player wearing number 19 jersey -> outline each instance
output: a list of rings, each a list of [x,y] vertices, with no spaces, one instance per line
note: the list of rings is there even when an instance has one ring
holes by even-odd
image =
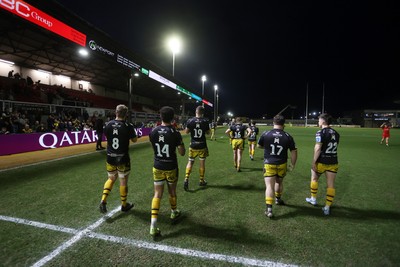
[[[104,185],[102,197],[100,205],[100,211],[103,213],[107,212],[106,204],[108,195],[109,195],[117,178],[119,177],[120,187],[121,211],[125,212],[129,210],[133,207],[133,204],[127,203],[128,185],[128,179],[131,168],[130,164],[129,147],[130,141],[135,142],[137,141],[137,135],[133,126],[133,125],[125,121],[129,109],[124,105],[118,105],[116,108],[116,118],[108,123],[105,128],[104,133],[107,139],[107,159],[106,166],[108,174],[108,178]]]
[[[336,193],[335,190],[334,183],[338,169],[338,157],[337,152],[340,136],[337,131],[330,127],[333,118],[328,114],[324,113],[319,116],[318,126],[322,129],[316,132],[316,142],[314,148],[314,153],[311,171],[311,181],[310,185],[311,197],[306,199],[307,202],[315,206],[317,202],[316,198],[318,189],[318,179],[324,172],[327,180],[327,185],[325,205],[323,211],[325,215],[329,215],[331,206]]]
[[[190,133],[191,137],[189,149],[189,157],[185,173],[184,190],[187,191],[189,190],[189,179],[196,156],[199,157],[200,166],[199,167],[199,186],[206,186],[207,182],[204,177],[205,175],[205,161],[209,154],[207,145],[206,136],[210,134],[210,124],[208,119],[203,117],[204,115],[204,107],[199,105],[196,109],[196,116],[188,120],[186,126],[185,132]]]

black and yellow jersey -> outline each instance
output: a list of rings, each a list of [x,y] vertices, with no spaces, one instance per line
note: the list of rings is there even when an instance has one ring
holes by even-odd
[[[154,168],[161,170],[172,170],[178,168],[177,156],[176,151],[177,147],[183,144],[181,133],[172,126],[166,126],[160,125],[153,129],[149,135],[149,139],[152,145],[154,152]]]
[[[340,137],[339,133],[332,128],[328,127],[322,129],[317,132],[315,137],[317,143],[322,143],[321,152],[320,156],[317,160],[317,162],[325,164],[336,164],[338,163],[338,159],[337,150],[339,142]]]
[[[104,130],[104,133],[107,139],[107,163],[114,165],[119,164],[126,163],[130,160],[129,155],[129,147],[130,139],[133,139],[137,137],[137,135],[133,125],[125,121],[117,120],[112,120],[108,122]]]
[[[246,133],[248,126],[244,125],[240,123],[236,124],[235,124],[231,126],[230,127],[230,135],[232,139],[245,139],[246,135]]]
[[[189,129],[191,137],[190,144],[190,148],[197,149],[202,149],[207,148],[206,135],[210,130],[210,124],[208,119],[203,117],[195,117],[191,118],[187,121],[186,128]]]
[[[264,164],[273,164],[277,165],[282,164],[287,162],[288,154],[288,150],[297,150],[293,137],[288,133],[283,130],[277,129],[271,129],[273,130],[266,131],[261,135],[258,141],[258,145],[264,148]]]

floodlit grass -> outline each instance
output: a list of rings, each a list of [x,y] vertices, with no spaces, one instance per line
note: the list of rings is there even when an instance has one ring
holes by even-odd
[[[217,130],[218,141],[209,141],[210,156],[206,162],[206,178],[209,184],[204,188],[198,186],[198,159],[196,160],[190,181],[190,192],[183,191],[183,178],[188,156],[179,157],[180,177],[178,188],[178,207],[184,214],[175,225],[169,221],[169,207],[167,190],[162,200],[159,221],[163,236],[160,241],[153,241],[149,235],[151,200],[153,194],[152,173],[152,151],[149,143],[138,144],[131,147],[132,172],[130,176],[128,200],[135,203],[134,209],[128,213],[117,212],[92,231],[93,235],[85,235],[50,261],[48,266],[171,266],[233,266],[231,262],[201,258],[197,252],[213,253],[259,260],[306,266],[397,266],[400,262],[400,183],[398,171],[400,155],[400,131],[393,128],[389,147],[379,144],[381,133],[380,129],[360,129],[336,128],[342,136],[339,151],[339,171],[336,183],[336,193],[331,216],[325,217],[320,210],[324,202],[325,178],[321,177],[318,195],[318,208],[305,203],[305,197],[309,196],[310,170],[316,128],[286,127],[295,139],[299,153],[298,163],[294,171],[285,177],[283,198],[287,206],[273,206],[275,219],[269,220],[264,214],[264,183],[262,175],[263,151],[257,148],[254,162],[249,160],[247,145],[243,154],[242,172],[238,173],[234,170],[232,152],[222,127]],[[106,177],[105,166],[105,151],[73,158],[0,172],[0,215],[32,221],[80,231],[102,218],[98,206]],[[40,260],[76,235],[31,225],[0,220],[1,266],[29,266]],[[157,245],[196,250],[193,256],[151,249]],[[108,200],[109,211],[120,206],[118,184],[115,185]],[[109,236],[109,240],[99,239],[99,235]],[[185,143],[188,148],[189,138],[184,136]],[[137,247],[148,243],[150,248]],[[116,244],[113,238],[123,241]]]

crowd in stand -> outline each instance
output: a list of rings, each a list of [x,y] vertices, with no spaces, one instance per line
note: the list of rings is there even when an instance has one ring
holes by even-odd
[[[82,92],[66,88],[64,85],[50,85],[42,84],[40,80],[34,82],[31,77],[27,76],[26,79],[21,77],[18,73],[10,76],[10,72],[8,78],[3,77],[0,81],[0,95],[1,99],[8,100],[31,102],[40,103],[60,105],[65,105],[89,107],[94,106],[89,96],[94,94],[91,89],[86,92]],[[74,91],[85,94],[86,98],[74,94]]]
[[[57,114],[51,114],[45,119],[46,123],[42,123],[42,116],[39,112],[15,111],[11,113],[6,112],[2,114],[0,121],[0,134],[16,134],[40,132],[74,131],[87,130],[92,130],[94,126],[95,121],[98,117],[94,116],[89,116],[86,112],[81,116],[77,114],[74,110],[66,109]]]
[[[116,116],[112,113],[104,115],[93,114],[91,117],[85,110],[81,116],[75,109],[64,108],[60,112],[47,115],[42,115],[40,110],[35,111],[15,111],[11,113],[7,112],[3,112],[0,121],[0,134],[16,134],[49,132],[72,131],[93,130],[97,119],[100,116],[104,119],[105,124]],[[135,122],[134,124],[135,128],[147,127],[152,128],[156,126],[157,122],[148,121],[150,122]],[[177,126],[178,129],[182,127],[179,123]]]
[[[49,111],[44,111],[44,107],[33,109],[16,109],[12,112],[3,112],[0,121],[0,134],[18,134],[42,132],[93,130],[97,115],[89,116],[86,111],[81,114],[71,106],[88,107],[95,106],[89,98],[85,98],[80,95],[87,96],[91,95],[93,100],[97,99],[97,104],[104,108],[103,103],[113,102],[118,100],[97,96],[92,92],[82,92],[66,88],[61,85],[49,85],[41,84],[40,80],[35,82],[29,77],[23,78],[17,73],[10,71],[7,77],[0,77],[0,99],[5,100],[28,102],[50,104],[58,105],[57,110],[61,109],[61,111],[48,115]],[[136,128],[146,127],[152,128],[159,123],[151,120],[147,122],[134,122]],[[104,118],[105,123],[114,118],[115,114],[107,114]],[[176,127],[180,129],[183,127],[179,122]],[[69,108],[59,106],[70,106]],[[111,103],[114,107],[116,103]]]

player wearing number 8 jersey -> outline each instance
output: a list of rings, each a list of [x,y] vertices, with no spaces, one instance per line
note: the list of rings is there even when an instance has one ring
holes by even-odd
[[[209,154],[208,148],[207,146],[206,135],[210,135],[210,124],[208,119],[203,117],[204,115],[204,110],[205,110],[203,106],[198,106],[196,109],[196,116],[187,120],[185,132],[190,133],[191,137],[189,149],[189,157],[185,173],[184,189],[185,191],[189,190],[189,178],[192,171],[193,165],[196,157],[199,157],[200,166],[199,167],[199,185],[203,186],[207,185],[207,181],[205,179],[205,161]]]
[[[318,188],[318,179],[324,172],[327,180],[327,185],[325,205],[323,211],[325,215],[329,215],[331,206],[336,193],[335,190],[334,184],[338,169],[338,159],[337,150],[340,137],[339,133],[329,126],[332,122],[332,117],[328,114],[324,113],[319,116],[318,126],[322,129],[316,132],[316,143],[314,147],[314,153],[311,171],[311,183],[310,185],[311,197],[306,199],[307,202],[313,205],[318,204],[316,199]]]
[[[104,133],[107,139],[107,159],[106,166],[108,174],[108,178],[104,185],[102,197],[100,205],[100,210],[103,214],[107,212],[106,204],[108,196],[110,193],[117,178],[119,176],[120,188],[121,210],[125,212],[129,210],[133,207],[133,204],[127,203],[128,185],[128,179],[131,169],[129,151],[129,141],[136,142],[137,140],[137,136],[134,128],[132,124],[125,121],[129,108],[121,104],[116,107],[116,119],[109,121],[105,128]]]
[[[180,216],[180,212],[177,208],[177,199],[176,188],[179,174],[176,150],[183,157],[185,153],[185,147],[180,133],[171,123],[174,117],[174,111],[172,107],[165,106],[160,109],[161,124],[152,130],[149,137],[154,153],[153,177],[154,183],[154,194],[151,206],[151,218],[150,235],[155,237],[160,235],[160,231],[157,227],[158,214],[159,212],[161,199],[163,194],[165,182],[167,183],[169,195],[169,200],[171,208],[170,220],[175,220]]]
[[[264,166],[263,170],[264,174],[264,180],[266,188],[265,193],[265,200],[266,206],[265,215],[270,218],[272,218],[272,205],[275,197],[275,204],[280,205],[285,205],[281,198],[283,190],[283,178],[286,176],[287,170],[288,150],[290,150],[290,154],[291,168],[294,169],[297,159],[297,149],[293,137],[288,133],[284,131],[285,118],[281,115],[276,115],[273,119],[273,123],[274,125],[272,130],[266,131],[261,135],[258,141],[258,147],[263,148],[264,150]]]

